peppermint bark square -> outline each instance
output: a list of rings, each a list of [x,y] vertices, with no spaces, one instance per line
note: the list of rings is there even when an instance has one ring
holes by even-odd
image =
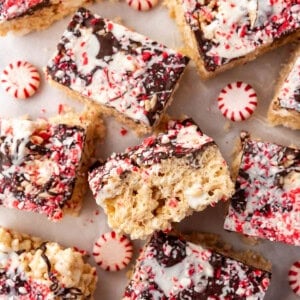
[[[80,252],[74,248],[65,248],[54,242],[43,241],[39,238],[20,233],[0,227],[0,299],[26,299],[30,300],[37,299],[74,299],[81,300],[92,299],[94,291],[96,287],[97,277],[95,268],[85,262],[85,256]]]
[[[227,255],[224,255],[205,245],[190,241],[178,236],[160,231],[154,234],[146,245],[137,261],[136,266],[130,281],[125,291],[123,300],[136,299],[161,299],[165,300],[170,299],[174,300],[191,299],[263,299],[266,291],[270,283],[271,273],[267,270],[248,264],[249,258],[244,263]]]
[[[171,101],[172,95],[182,74],[189,60],[188,58],[173,50],[167,48],[161,44],[111,21],[94,14],[82,7],[77,12],[64,33],[57,47],[57,51],[49,62],[46,71],[48,80],[56,86],[62,89],[72,97],[87,103],[93,102],[98,104],[102,112],[109,115],[114,115],[120,120],[135,129],[138,133],[143,134],[152,130],[158,123],[164,111]]]
[[[236,184],[236,191],[231,200],[231,203],[225,221],[224,228],[228,230],[239,232],[250,236],[282,242],[299,246],[300,240],[300,150],[271,143],[251,139],[248,134],[242,133],[241,138],[242,144],[241,157]]]
[[[290,61],[287,64],[282,71],[276,90],[275,95],[271,103],[268,114],[268,118],[269,122],[273,125],[282,125],[294,129],[300,129],[300,45],[298,45],[291,55]]]
[[[254,59],[259,55],[295,39],[300,36],[300,9],[298,0],[293,0],[289,1],[283,0],[274,1],[268,0],[214,0],[210,1],[198,0],[166,0],[166,3],[175,19],[182,33],[184,41],[186,45],[186,52],[196,63],[200,76],[205,79],[212,77],[221,72]]]
[[[78,214],[81,207],[82,198],[87,188],[87,172],[90,156],[94,151],[95,131],[103,128],[98,115],[88,114],[88,120],[85,114],[68,113],[48,120],[43,119],[34,121],[22,119],[0,119],[0,205],[10,208],[40,213],[55,221],[59,220],[63,217],[63,213]]]
[[[21,0],[23,1],[0,0],[0,36],[4,36],[9,32],[16,32],[19,34],[26,34],[32,31],[44,29],[48,27],[54,22],[61,19],[74,11],[80,6],[94,1],[91,0],[50,0]]]
[[[234,186],[231,180],[228,167],[213,139],[202,133],[199,127],[190,119],[170,121],[164,126],[164,132],[148,137],[139,145],[126,149],[124,153],[113,154],[104,162],[97,162],[91,168],[89,174],[89,184],[97,203],[103,208],[107,215],[109,226],[119,233],[130,234],[133,239],[147,237],[156,230],[169,228],[171,222],[179,222],[194,211],[203,211],[207,206],[216,204],[220,200],[229,198],[234,193]]]

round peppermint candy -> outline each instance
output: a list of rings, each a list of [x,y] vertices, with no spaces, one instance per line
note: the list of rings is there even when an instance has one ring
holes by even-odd
[[[257,96],[255,91],[249,84],[239,81],[230,83],[224,88],[221,91],[218,98],[218,107],[224,116],[232,121],[240,121],[248,119],[253,113],[257,106]]]
[[[95,243],[93,249],[93,255],[96,262],[101,268],[107,271],[118,271],[125,268],[129,263],[132,257],[133,252],[133,248],[132,244],[128,238],[124,235],[120,236],[116,232],[112,231],[101,235],[99,239]]]
[[[300,296],[300,261],[296,261],[291,267],[288,274],[288,278],[290,286],[294,293]]]
[[[158,4],[158,0],[126,0],[127,4],[133,8],[140,11],[146,11],[151,9]]]
[[[12,96],[17,99],[25,99],[30,97],[35,94],[40,84],[40,76],[38,70],[33,65],[26,61],[17,61],[13,63],[10,63],[3,71],[0,76],[0,82],[4,88],[6,92]]]

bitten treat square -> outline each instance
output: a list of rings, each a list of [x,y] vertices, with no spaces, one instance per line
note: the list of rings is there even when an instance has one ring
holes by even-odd
[[[95,268],[85,262],[83,254],[73,248],[64,248],[54,242],[42,241],[41,239],[0,227],[0,299],[22,299],[26,300],[41,299],[75,299],[80,300],[93,299],[93,294],[96,287],[97,277]]]
[[[156,230],[168,228],[172,222],[179,222],[194,211],[204,210],[207,206],[216,204],[220,200],[229,198],[234,193],[234,186],[229,173],[228,167],[217,146],[211,138],[202,133],[199,127],[190,119],[178,121],[169,121],[165,126],[165,132],[148,137],[139,145],[126,149],[124,153],[111,155],[105,162],[97,162],[91,168],[89,174],[89,184],[97,203],[102,207],[107,215],[109,226],[119,233],[130,234],[132,239],[143,238],[151,234]]]
[[[24,0],[22,1],[0,0],[0,36],[4,36],[9,32],[16,32],[19,34],[26,34],[32,31],[45,29],[50,26],[53,22],[57,21],[74,12],[79,6],[93,2],[92,0]]]
[[[173,93],[182,74],[189,60],[188,58],[173,50],[167,48],[163,45],[114,22],[94,14],[81,7],[74,16],[58,45],[57,51],[47,65],[46,72],[48,80],[56,86],[62,89],[72,97],[88,103],[93,102],[99,104],[103,113],[111,115],[135,129],[138,133],[143,134],[148,132],[157,125],[166,108],[170,103]]]
[[[90,157],[94,151],[97,134],[103,131],[103,126],[98,114],[86,112],[80,115],[75,113],[67,113],[47,120],[39,119],[34,121],[25,119],[0,119],[0,205],[10,208],[41,213],[53,221],[61,220],[64,213],[78,214],[81,207],[82,198],[87,188],[87,170],[89,166]]]
[[[268,119],[271,124],[276,125],[282,125],[294,129],[300,129],[300,43],[292,54],[290,60],[283,69],[276,90],[275,95],[271,103],[268,114]]]
[[[176,300],[189,299],[263,299],[266,291],[270,283],[271,273],[267,270],[261,269],[222,254],[201,244],[191,242],[181,237],[165,233],[161,231],[155,233],[144,247],[142,253],[138,259],[130,281],[125,291],[123,300],[136,299],[172,299]]]
[[[271,143],[251,139],[248,134],[242,132],[241,139],[242,145],[241,156],[236,183],[236,191],[232,198],[224,226],[225,229],[242,233],[246,235],[282,242],[299,246],[300,240],[300,150]]]
[[[201,77],[205,79],[212,77],[221,72],[254,59],[261,54],[295,39],[300,36],[300,15],[299,0],[293,0],[289,1],[283,0],[274,1],[268,0],[214,0],[210,1],[198,0],[165,0],[166,5],[168,6],[180,29],[186,46],[186,52],[195,62],[198,70]]]

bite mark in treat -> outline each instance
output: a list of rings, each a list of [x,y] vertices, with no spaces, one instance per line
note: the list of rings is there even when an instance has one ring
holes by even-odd
[[[225,220],[224,228],[228,230],[239,232],[247,235],[300,246],[300,206],[299,202],[300,196],[300,150],[295,148],[287,147],[268,142],[251,139],[247,133],[241,133],[242,149],[242,155],[236,182],[236,191],[232,198],[228,213]]]
[[[239,81],[237,82],[229,83],[226,87],[222,89],[219,95],[218,100],[218,107],[224,116],[232,121],[242,121],[248,119],[254,112],[257,106],[257,96],[255,90],[249,84]]]
[[[158,1],[159,0],[126,0],[126,1],[128,5],[136,10],[143,11],[147,11],[151,9],[157,5]]]
[[[188,241],[180,237],[164,233],[160,231],[154,234],[144,248],[138,259],[134,272],[124,294],[123,300],[136,299],[172,299],[176,300],[189,299],[262,299],[270,283],[271,274],[267,271],[253,267],[239,261],[223,255],[217,252]]]
[[[141,144],[127,149],[122,153],[118,154],[114,153],[104,162],[99,161],[92,166],[89,173],[89,184],[97,203],[102,206],[108,217],[108,224],[117,232],[129,234],[133,239],[146,237],[156,230],[169,228],[171,222],[178,222],[194,211],[200,211],[222,199],[226,199],[232,195],[233,189],[233,184],[230,178],[227,165],[218,148],[212,139],[203,133],[193,120],[189,119],[170,121],[165,125],[166,131],[145,138]]]
[[[289,284],[291,288],[296,295],[300,296],[300,261],[295,261],[297,262],[293,263],[288,273],[288,278]]]
[[[5,91],[13,97],[17,99],[25,99],[30,97],[34,95],[39,87],[40,83],[40,76],[38,70],[33,65],[26,61],[15,61],[17,62],[10,63],[2,72],[0,76],[0,84],[4,87]]]
[[[82,7],[77,12],[62,37],[55,55],[49,62],[47,68],[47,77],[50,82],[63,89],[76,99],[84,101],[97,103],[104,113],[115,116],[134,128],[139,128],[144,133],[149,131],[157,124],[170,100],[177,83],[190,59],[175,51],[170,49],[159,43],[130,30],[123,26],[93,14]]]
[[[116,232],[112,231],[101,235],[99,239],[95,243],[93,249],[93,255],[96,262],[101,268],[107,271],[118,271],[124,269],[128,265],[131,260],[133,252],[133,247],[131,242],[126,236],[122,235],[118,235]]]

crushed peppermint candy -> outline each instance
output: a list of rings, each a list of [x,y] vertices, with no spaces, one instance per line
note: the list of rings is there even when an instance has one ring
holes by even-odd
[[[14,208],[26,211],[38,212],[45,215],[52,220],[60,220],[63,216],[63,208],[68,205],[68,200],[71,199],[82,154],[85,141],[85,129],[78,126],[71,126],[63,124],[51,124],[44,120],[35,121],[16,119],[0,119],[0,152],[1,156],[0,167],[0,205],[10,208]]]
[[[224,226],[225,229],[242,233],[251,236],[268,239],[272,241],[278,241],[299,246],[300,244],[300,206],[299,202],[300,196],[300,150],[267,142],[252,140],[247,133],[242,133],[241,136],[243,146],[242,155],[238,176],[236,182],[236,191],[231,200],[231,202]]]
[[[146,245],[138,260],[130,282],[125,291],[123,299],[170,299],[174,300],[189,299],[262,299],[270,283],[271,274],[269,272],[255,268],[198,245],[194,244],[176,236],[159,231],[154,234]]]
[[[144,172],[146,177],[152,172],[156,172],[157,166],[161,161],[173,157],[181,158],[182,157],[187,157],[195,168],[199,167],[199,162],[196,158],[199,152],[209,145],[214,144],[213,139],[207,136],[201,132],[199,127],[190,119],[186,119],[182,121],[170,121],[168,124],[168,131],[165,133],[161,133],[156,136],[151,136],[144,139],[142,144],[128,148],[123,154],[112,154],[105,163],[96,162],[89,172],[89,183],[94,196],[99,205],[103,204],[106,198],[113,197],[115,190],[108,181],[109,178],[115,176],[121,178],[128,172]],[[176,205],[177,200],[173,198],[169,205]],[[143,166],[148,167],[143,171]]]
[[[33,13],[34,11],[50,5],[53,0],[19,0],[13,1],[9,0],[5,0],[0,2],[0,23],[20,17],[25,15],[29,15]]]
[[[109,20],[93,14],[84,8],[80,8],[74,16],[57,47],[57,51],[49,62],[47,68],[47,78],[67,87],[89,100],[113,109],[137,123],[141,123],[147,127],[152,127],[160,118],[187,64],[189,59],[181,54],[124,27]]]
[[[292,0],[288,1],[284,0],[269,1],[265,0],[214,0],[210,1],[192,0],[181,0],[186,22],[190,27],[194,34],[199,46],[199,50],[204,61],[205,68],[209,71],[214,71],[219,67],[239,58],[243,57],[254,51],[261,46],[268,45],[277,40],[295,32],[300,30],[300,9],[299,0]]]
[[[45,299],[89,299],[95,288],[97,276],[94,268],[84,262],[84,255],[70,248],[66,249],[61,248],[57,243],[51,242],[43,242],[37,238],[31,240],[29,236],[21,236],[20,233],[12,235],[10,231],[0,227],[0,299],[17,299],[22,300]],[[10,240],[12,245],[7,245]]]

